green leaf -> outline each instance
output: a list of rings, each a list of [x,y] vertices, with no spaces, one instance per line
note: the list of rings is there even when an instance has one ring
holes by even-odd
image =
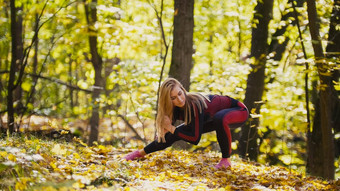
[[[23,90],[28,92],[29,91],[30,91],[32,85],[31,82],[24,81],[21,86]]]

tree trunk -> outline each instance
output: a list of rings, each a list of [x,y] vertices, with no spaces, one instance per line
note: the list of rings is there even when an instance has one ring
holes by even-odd
[[[16,66],[17,66],[15,73],[20,73],[21,72],[19,71],[24,69],[23,58],[24,60],[23,35],[23,23],[22,25],[23,20],[22,16],[23,10],[23,5],[20,6],[22,7],[17,7],[16,13],[20,13],[15,15],[17,20],[16,23],[16,30],[17,34],[15,34],[15,36],[17,43],[17,50],[16,48],[17,54],[16,52],[17,60]],[[14,111],[18,114],[22,111],[23,107],[22,98],[22,91],[21,84],[22,78],[18,77],[16,81],[14,85],[18,84],[18,86],[14,87],[14,95],[13,97],[15,105]]]
[[[320,87],[318,103],[316,103],[316,109],[320,109],[315,112],[313,131],[308,132],[309,136],[308,145],[309,146],[308,150],[307,171],[314,175],[329,179],[334,179],[335,168],[334,167],[334,136],[332,132],[334,128],[334,109],[339,100],[336,95],[332,80],[332,75],[327,75],[330,73],[331,69],[326,60],[324,55],[319,32],[319,21],[317,15],[315,1],[311,0],[307,0],[307,6],[309,25],[312,41],[313,51],[314,49],[315,61],[319,75]],[[314,137],[320,137],[321,142],[315,142]],[[321,147],[314,148],[312,144],[319,144]],[[331,23],[330,32],[332,32],[332,18]],[[336,0],[335,5],[340,2]],[[320,152],[317,154],[317,148]],[[336,15],[332,15],[332,17],[336,17]],[[334,103],[334,97],[336,101]],[[335,36],[329,37],[334,38]]]
[[[87,18],[89,37],[89,41],[91,56],[91,60],[93,67],[95,71],[95,78],[93,91],[92,96],[92,115],[90,119],[90,127],[91,125],[90,132],[89,143],[91,146],[94,142],[98,140],[99,130],[99,105],[100,105],[98,100],[100,96],[100,94],[103,88],[102,86],[103,82],[102,73],[102,59],[98,52],[97,45],[97,31],[95,30],[95,26],[94,26],[97,20],[97,10],[96,8],[97,4],[97,0],[92,0],[91,4],[89,6],[86,2],[86,0],[84,0],[86,17]]]
[[[271,19],[272,15],[273,4],[273,0],[258,0],[254,12],[254,21],[258,23],[257,26],[252,28],[252,36],[251,53],[251,57],[255,57],[255,63],[251,64],[251,70],[247,80],[247,85],[244,102],[248,109],[253,113],[259,114],[262,103],[262,97],[264,90],[265,69],[266,65],[266,56],[268,52],[268,46],[267,42],[268,34],[268,25]],[[258,139],[257,129],[259,122],[259,118],[251,118],[247,124],[242,128],[241,133],[241,137],[239,143],[239,151],[240,156],[244,157],[248,157],[252,160],[257,160],[258,152],[257,138]]]
[[[172,57],[170,69],[169,74],[170,77],[174,77],[182,83],[185,89],[189,91],[190,83],[190,73],[193,66],[192,53],[193,55],[193,37],[194,19],[193,14],[194,16],[194,0],[175,0],[174,7],[175,12],[174,13],[174,25],[173,38]]]
[[[180,81],[185,89],[189,92],[190,84],[190,75],[193,64],[192,56],[193,52],[193,40],[194,18],[194,0],[175,0],[174,5],[174,24],[173,37],[172,56],[170,69],[169,76],[175,78]],[[184,141],[178,141],[173,146],[176,148],[187,149],[192,146]]]
[[[68,66],[69,67],[68,70],[69,80],[68,80],[70,85],[72,85],[73,81],[73,70],[72,66],[73,61],[71,57],[71,54],[69,54],[69,58],[70,60]],[[74,103],[74,90],[71,88],[69,88],[70,105],[70,107],[72,115],[73,115],[74,107],[75,106]]]
[[[14,107],[14,102],[18,99],[20,99],[21,95],[20,87],[15,88],[15,79],[16,73],[21,65],[23,57],[23,52],[22,29],[22,16],[18,15],[18,10],[22,9],[22,7],[18,8],[16,8],[15,4],[15,0],[11,0],[10,2],[11,14],[11,37],[12,37],[11,41],[12,51],[11,49],[12,58],[11,62],[10,69],[8,84],[7,89],[8,89],[7,100],[8,123],[8,125],[9,133],[12,134],[15,130],[15,120],[14,116],[15,112]]]
[[[329,44],[328,42],[326,49],[327,55],[326,55],[330,60],[336,64],[337,68],[339,68],[340,63],[338,58],[340,57],[340,30],[335,27],[340,24],[340,0],[334,0],[334,4],[332,14],[330,21],[330,26],[328,40]],[[334,129],[335,134],[339,134],[340,132],[340,102],[339,98],[340,94],[340,91],[338,91],[333,93],[333,100],[337,100],[334,105],[333,111]],[[335,157],[339,157],[340,155],[340,138],[336,138],[338,139],[335,139]],[[332,80],[337,83],[339,83],[340,71],[339,69],[335,69],[332,76]]]
[[[307,156],[306,169],[307,173],[308,173],[315,176],[319,176],[322,174],[323,170],[323,164],[322,143],[322,135],[321,126],[320,105],[320,101],[317,89],[317,81],[313,81],[312,86],[313,86],[312,97],[312,102],[314,103],[314,107],[315,111],[313,121],[313,129],[312,131],[308,130],[307,133]]]
[[[332,75],[332,80],[337,83],[339,83],[340,71],[339,69],[340,65],[339,56],[340,58],[340,29],[335,27],[340,26],[340,0],[334,0],[334,3],[332,12],[330,20],[330,25],[328,37],[328,43],[326,49],[326,57],[332,62],[336,64],[336,68],[334,68],[334,71]],[[333,100],[335,100],[335,104],[333,104],[334,108],[333,109],[333,117],[334,123],[335,133],[340,133],[340,101],[339,97],[340,95],[340,91],[332,91]],[[339,148],[334,150],[340,152],[340,146]],[[340,138],[336,141],[340,144]],[[340,155],[340,153],[337,154]]]

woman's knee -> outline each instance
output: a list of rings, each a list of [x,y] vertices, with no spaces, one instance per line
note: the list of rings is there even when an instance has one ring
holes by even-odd
[[[230,112],[225,115],[224,114],[223,121],[223,125],[224,127],[228,126],[229,127],[233,127],[239,125],[239,126],[246,122],[248,118],[248,114],[247,110],[243,109],[240,109],[234,110]]]

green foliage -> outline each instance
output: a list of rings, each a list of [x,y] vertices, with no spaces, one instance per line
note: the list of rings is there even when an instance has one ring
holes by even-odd
[[[160,1],[132,0],[117,1],[98,1],[97,11],[98,21],[95,26],[98,31],[98,49],[104,64],[105,89],[98,100],[101,107],[101,118],[109,117],[116,131],[122,131],[117,127],[124,126],[117,117],[121,113],[137,128],[147,126],[146,137],[153,137],[153,123],[156,105],[156,96],[164,52],[164,46],[155,10],[160,11]],[[91,94],[83,91],[73,90],[59,83],[59,81],[91,91],[94,80],[94,71],[90,61],[87,26],[83,1],[38,1],[26,0],[17,2],[17,6],[23,5],[24,43],[25,49],[29,46],[34,35],[34,28],[37,16],[41,14],[38,50],[31,49],[29,60],[21,87],[23,91],[23,101],[27,108],[26,115],[33,114],[64,118],[64,124],[74,119],[88,119],[92,108],[91,101]],[[286,33],[278,38],[280,42],[287,38],[291,39],[282,60],[276,61],[271,60],[272,55],[268,55],[268,66],[266,82],[266,91],[260,117],[261,122],[259,130],[261,147],[259,160],[263,163],[280,164],[296,168],[304,166],[304,156],[306,152],[305,134],[307,125],[306,118],[304,91],[304,62],[310,62],[311,66],[309,73],[315,79],[315,67],[311,61],[304,61],[296,27],[291,25],[292,17],[287,23],[280,20],[288,1],[275,1],[272,21],[270,25],[270,36],[284,25],[289,25]],[[244,97],[249,66],[252,61],[249,57],[251,45],[251,29],[253,21],[253,11],[257,1],[230,0],[226,1],[214,0],[199,0],[195,2],[194,55],[194,66],[192,71],[190,91],[228,95],[242,101]],[[0,111],[6,111],[7,81],[11,58],[10,13],[8,1],[0,1],[1,8],[0,15],[0,72],[4,71],[0,76]],[[317,3],[318,13],[321,18],[321,36],[326,44],[328,27],[332,5],[331,0],[319,0]],[[171,44],[173,25],[173,1],[164,1],[163,20],[166,41]],[[312,56],[312,48],[307,27],[306,5],[298,10],[301,14],[299,18],[308,57]],[[164,74],[167,74],[171,57],[167,56]],[[202,146],[211,146],[210,142],[217,142],[210,136]],[[108,140],[114,137],[101,132],[101,139]],[[49,79],[34,79],[30,74],[37,74]],[[27,101],[33,87],[35,88],[33,99]],[[33,55],[37,53],[37,67],[33,63]],[[109,182],[113,179],[98,179],[98,182]],[[113,62],[117,58],[120,62]],[[236,141],[233,148],[237,147]]]

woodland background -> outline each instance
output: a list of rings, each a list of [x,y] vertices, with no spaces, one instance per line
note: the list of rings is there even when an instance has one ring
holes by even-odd
[[[339,63],[340,41],[340,0],[228,0],[224,1],[210,0],[177,0],[173,1],[151,0],[74,1],[64,0],[1,0],[0,25],[0,122],[2,137],[30,134],[40,137],[65,138],[70,142],[74,135],[90,145],[112,145],[117,148],[134,148],[144,146],[154,138],[154,123],[157,107],[157,93],[160,82],[169,76],[179,79],[189,91],[228,95],[245,103],[251,112],[249,123],[233,131],[233,149],[240,157],[264,164],[285,166],[307,174],[332,179],[339,177],[340,149]],[[180,147],[193,151],[219,149],[214,134],[209,134],[202,137],[201,143],[195,147],[180,143]]]

